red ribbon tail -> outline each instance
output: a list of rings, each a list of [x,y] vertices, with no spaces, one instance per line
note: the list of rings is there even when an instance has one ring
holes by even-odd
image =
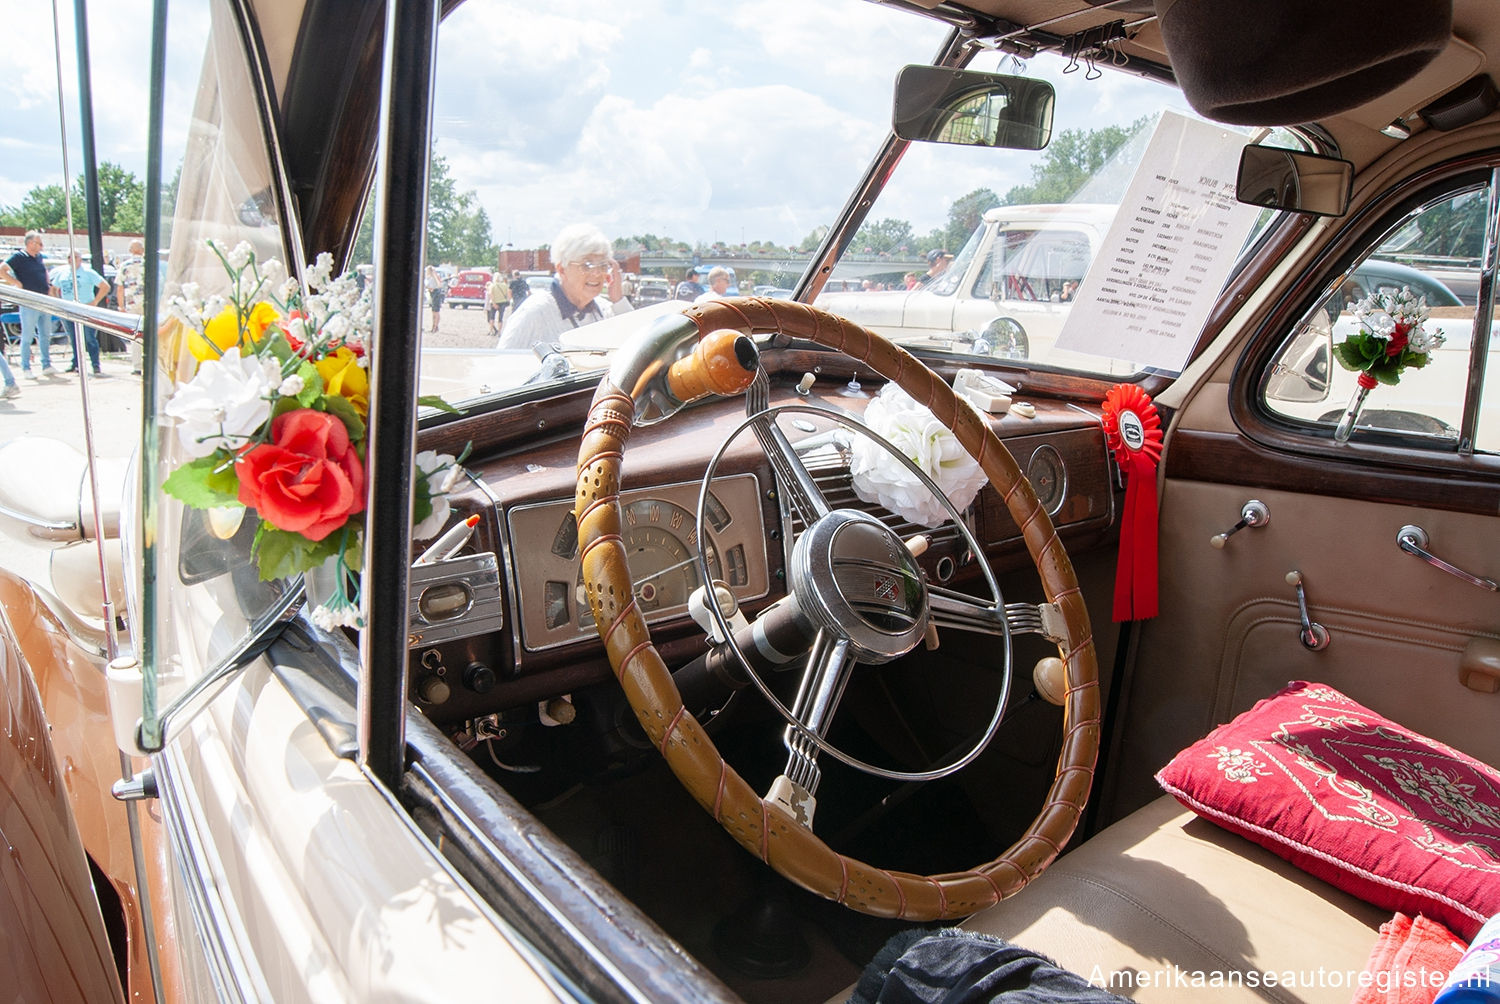
[[[1112,619],[1119,622],[1152,618],[1158,614],[1158,505],[1155,462],[1149,457],[1139,453],[1131,456],[1126,466],[1127,485],[1122,520]]]

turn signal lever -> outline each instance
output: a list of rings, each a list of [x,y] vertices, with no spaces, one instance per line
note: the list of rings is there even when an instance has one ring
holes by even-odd
[[[776,672],[789,668],[807,653],[817,631],[796,605],[794,597],[788,596],[762,611],[755,621],[735,628],[732,633],[736,646],[756,673]],[[750,681],[730,645],[726,642],[712,645],[703,655],[673,672],[673,677],[685,706],[694,714],[703,709],[720,707],[731,693],[748,685]]]

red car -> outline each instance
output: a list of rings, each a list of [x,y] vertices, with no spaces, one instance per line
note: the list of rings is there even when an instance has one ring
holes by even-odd
[[[492,277],[491,272],[483,269],[466,269],[458,272],[449,283],[446,299],[446,304],[451,307],[483,307],[485,300],[485,290]]]

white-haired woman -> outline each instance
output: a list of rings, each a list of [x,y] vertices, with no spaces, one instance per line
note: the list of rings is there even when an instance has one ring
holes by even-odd
[[[576,224],[564,228],[554,240],[550,248],[555,274],[549,291],[539,291],[523,300],[504,327],[497,347],[505,349],[532,348],[539,344],[556,341],[566,331],[633,309],[624,294],[621,270],[611,256],[612,250],[608,239],[594,225]]]

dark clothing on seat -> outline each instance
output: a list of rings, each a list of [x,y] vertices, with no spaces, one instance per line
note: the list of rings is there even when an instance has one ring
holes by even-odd
[[[848,1004],[1064,1004],[1128,1004],[1128,999],[1109,992],[1041,956],[991,936],[951,928],[934,932],[923,930],[905,931],[889,940],[864,971]]]

